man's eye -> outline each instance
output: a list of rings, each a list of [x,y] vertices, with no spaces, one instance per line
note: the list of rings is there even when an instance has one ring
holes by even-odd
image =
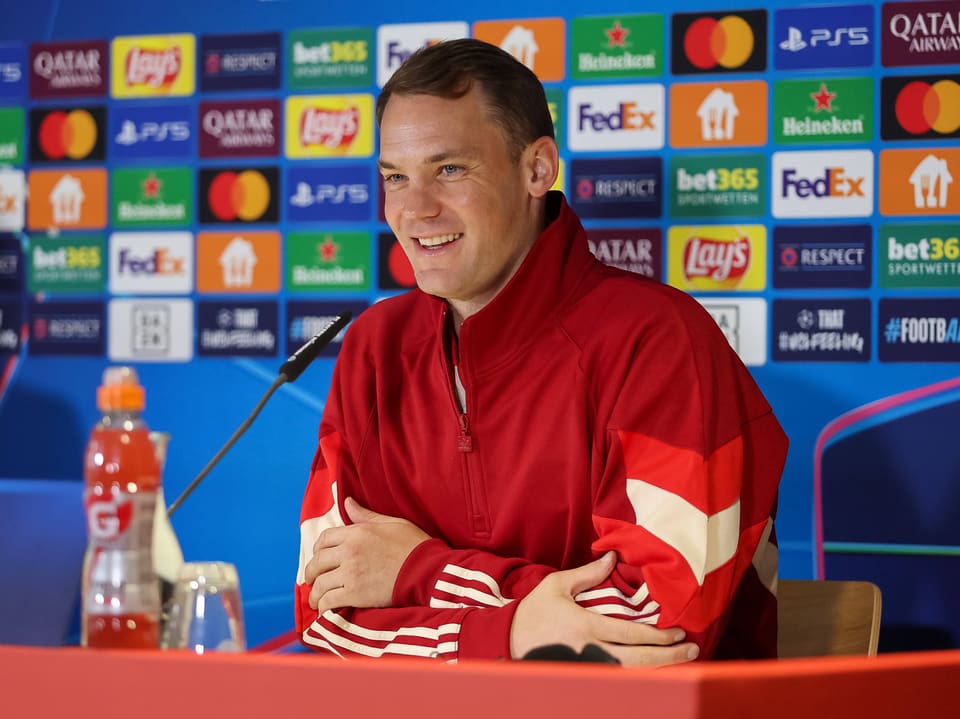
[[[461,167],[456,165],[450,164],[441,166],[441,174],[446,175],[454,175],[458,173],[461,169]]]
[[[398,173],[392,173],[384,176],[384,183],[395,184],[401,182],[404,178],[404,176]]]

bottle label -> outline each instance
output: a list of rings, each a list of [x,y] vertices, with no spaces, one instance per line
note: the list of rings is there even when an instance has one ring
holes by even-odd
[[[85,497],[89,538],[84,580],[84,606],[87,613],[120,613],[152,607],[157,602],[152,597],[158,590],[157,578],[153,567],[152,546],[153,522],[156,503],[156,492],[150,491],[129,493],[114,487],[112,493],[104,495],[91,488],[87,489]]]
[[[149,547],[152,536],[152,522],[154,514],[156,495],[152,492],[139,492],[131,493],[115,489],[110,495],[98,496],[88,488],[85,498],[86,511],[90,543],[98,545],[108,545],[112,548],[126,548]]]

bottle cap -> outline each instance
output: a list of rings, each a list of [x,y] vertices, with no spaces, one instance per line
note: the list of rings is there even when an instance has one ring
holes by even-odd
[[[142,411],[145,406],[145,390],[139,382],[137,372],[131,367],[121,366],[119,367],[109,367],[104,371],[102,383],[97,392],[97,407],[102,412],[123,410],[134,411]]]

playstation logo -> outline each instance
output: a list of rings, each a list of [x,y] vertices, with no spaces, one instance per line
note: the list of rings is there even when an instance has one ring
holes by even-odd
[[[115,138],[116,143],[127,146],[135,144],[139,141],[139,137],[135,123],[129,120],[124,120],[121,126],[120,132]]]
[[[779,48],[785,51],[794,52],[798,52],[804,50],[808,44],[804,41],[802,31],[793,26],[789,26],[787,34],[787,39],[779,43]]]
[[[290,199],[291,204],[298,207],[304,208],[312,206],[315,202],[313,192],[309,184],[305,182],[297,182],[296,193]]]

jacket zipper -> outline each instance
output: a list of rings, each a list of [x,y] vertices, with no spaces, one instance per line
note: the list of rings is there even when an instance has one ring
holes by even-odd
[[[461,408],[458,399],[455,376],[452,365],[448,373],[451,401],[457,415],[458,427],[456,443],[457,449],[461,456],[461,463],[463,474],[463,480],[466,484],[468,504],[467,508],[471,529],[474,535],[485,536],[489,534],[489,523],[484,511],[484,503],[482,499],[482,493],[476,485],[475,473],[470,471],[473,460],[474,446],[466,407]],[[468,393],[467,398],[467,405],[471,401]]]

